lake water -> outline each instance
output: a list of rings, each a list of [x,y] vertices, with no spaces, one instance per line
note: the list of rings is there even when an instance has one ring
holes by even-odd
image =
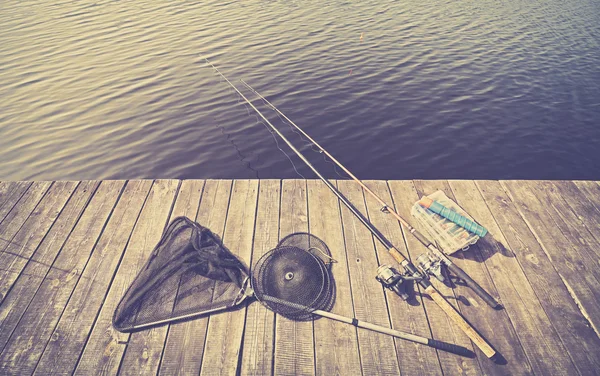
[[[258,0],[228,1],[26,1],[5,0],[0,3],[0,180],[151,178],[298,178],[288,158],[278,150],[271,134],[205,62],[206,57],[238,87],[240,78],[248,82],[362,179],[464,178],[591,179],[600,180],[600,6],[598,0],[358,1],[274,1]],[[337,177],[336,171],[263,105],[258,107],[329,177]],[[279,141],[280,147],[290,155],[299,173],[311,179],[315,176]]]

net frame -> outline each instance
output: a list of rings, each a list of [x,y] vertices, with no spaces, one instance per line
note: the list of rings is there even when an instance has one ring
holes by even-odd
[[[225,246],[218,235],[186,217],[176,217],[166,227],[161,238],[151,253],[148,259],[120,301],[113,315],[113,327],[122,332],[131,332],[162,324],[201,316],[238,305],[248,298],[250,280],[247,266]]]
[[[269,309],[278,314],[296,321],[307,321],[316,319],[322,316],[311,314],[317,310],[330,310],[334,304],[335,294],[333,278],[330,270],[318,256],[308,250],[299,247],[285,246],[278,246],[261,257],[254,266],[251,276],[251,283],[256,298]],[[296,272],[303,285],[299,287],[294,281]],[[290,272],[292,276],[288,279]]]

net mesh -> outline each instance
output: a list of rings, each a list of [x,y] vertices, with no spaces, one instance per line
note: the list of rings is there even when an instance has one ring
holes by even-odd
[[[245,265],[224,246],[219,237],[206,228],[184,217],[177,217],[168,225],[161,239],[152,252],[148,260],[121,300],[113,316],[113,324],[116,329],[125,332],[206,313],[236,305],[244,298],[244,288],[248,280],[248,271]]]
[[[332,259],[328,248],[321,240],[307,233],[299,233],[290,235],[282,240],[277,247],[266,254],[255,264],[252,275],[252,285],[256,298],[273,311],[290,319],[304,321],[318,318],[311,313],[315,310],[329,310],[333,305],[335,298],[335,286],[330,269]]]
[[[303,232],[298,232],[289,235],[280,240],[277,247],[285,247],[287,246],[296,247],[312,254],[321,260],[328,270],[331,270],[331,264],[337,262],[337,261],[333,259],[330,251],[327,245],[319,238],[309,233]]]

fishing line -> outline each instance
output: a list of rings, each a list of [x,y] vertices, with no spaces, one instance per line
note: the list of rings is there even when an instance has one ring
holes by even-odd
[[[223,127],[219,125],[217,125],[221,132],[223,134],[233,147],[235,149],[240,161],[243,165],[244,164],[247,168],[255,173],[257,179],[259,179],[259,172],[251,166],[250,162],[246,161],[246,157],[241,151],[237,145],[233,140],[230,134],[226,132],[225,131]]]
[[[254,169],[251,164],[251,162],[246,160],[248,157],[242,153],[241,149],[239,148],[231,134],[227,132],[223,126],[219,122],[215,121],[215,127],[217,127],[230,143],[233,147],[237,153],[239,161],[248,169],[255,173],[257,179],[259,179],[259,174],[258,170]]]
[[[290,128],[292,132],[298,135],[302,142],[307,146],[314,152],[322,155],[324,161],[328,163],[332,166],[335,173],[341,178],[346,180],[350,178],[348,176],[344,176],[339,172],[336,164],[327,157],[323,151],[315,147],[315,145],[308,140],[304,138],[302,134],[295,129],[292,124],[283,119],[279,114],[280,113],[275,112],[281,121],[281,122],[285,124]],[[262,102],[266,104],[264,100]]]
[[[263,121],[259,119],[256,113],[251,113],[248,105],[243,99],[240,94],[235,92],[231,87],[228,87],[228,90],[233,92],[236,96],[238,104],[243,104],[249,116],[254,116],[256,120],[255,124],[260,123],[264,126],[274,139],[276,146],[279,151],[283,153],[290,162],[296,174],[306,181],[306,177],[299,172],[293,161],[289,155],[280,147],[279,142],[275,134]],[[206,63],[212,67],[214,71],[220,74],[220,71],[207,59],[205,59]],[[220,83],[227,80],[221,74],[219,79]],[[258,179],[258,172],[252,168],[248,167],[252,170],[256,172]]]
[[[239,161],[248,169],[254,172],[257,179],[260,179],[258,170],[252,167],[251,162],[246,160],[248,157],[244,154],[242,152],[236,143],[233,137],[225,129],[218,121],[215,121],[215,127],[217,127],[230,143],[235,150],[239,158]],[[229,91],[234,91],[230,88],[228,88]],[[223,81],[221,77],[219,81]],[[248,114],[250,114],[248,110],[247,108]],[[240,103],[239,100],[238,98],[238,103]],[[252,154],[251,152],[251,156],[253,156]]]
[[[297,175],[301,177],[302,179],[306,179],[297,169],[293,161],[289,155],[280,147],[278,140],[275,134],[263,121],[259,119],[255,112],[251,113],[250,108],[240,95],[234,91],[230,86],[229,90],[233,91],[238,99],[238,104],[242,103],[249,116],[254,117],[256,121],[255,124],[259,123],[263,125],[272,136],[275,142],[277,148],[285,155],[292,165],[293,168]]]
[[[305,145],[309,146],[312,151],[323,156],[323,160],[328,163],[333,167],[333,171],[341,178],[345,180],[351,179],[349,176],[345,176],[340,173],[336,164],[330,159],[327,156],[322,150],[316,149],[314,144],[308,140],[304,139],[301,133],[296,130],[292,125],[283,119],[282,119],[280,115],[276,112],[277,115],[281,121],[289,127],[294,133],[298,135]]]
[[[345,180],[349,179],[349,176],[345,176],[340,173],[336,164],[328,158],[324,152],[316,147],[314,144],[307,139],[305,139],[303,135],[295,129],[292,124],[285,120],[276,110],[270,103],[266,102],[264,98],[260,98],[265,105],[273,110],[282,123],[286,125],[290,128],[292,132],[299,136],[300,140],[314,152],[322,155],[324,161],[328,163],[332,166],[335,173],[341,178]],[[241,81],[245,83],[242,79]],[[253,91],[252,89],[249,90]]]

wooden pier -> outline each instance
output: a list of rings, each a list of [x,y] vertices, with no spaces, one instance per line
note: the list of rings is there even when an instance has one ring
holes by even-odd
[[[113,329],[110,321],[118,302],[146,260],[170,219],[184,214],[221,235],[225,245],[249,264],[277,245],[278,239],[292,232],[309,231],[326,242],[337,262],[332,269],[338,292],[333,312],[424,336],[474,348],[468,339],[426,295],[406,303],[392,293],[385,292],[374,277],[378,264],[393,263],[386,251],[319,180],[133,180],[129,181],[35,182],[0,182],[0,375],[102,374],[185,375],[293,375],[427,375],[490,374],[587,375],[600,374],[600,183],[587,181],[370,181],[366,184],[413,224],[409,209],[420,196],[441,189],[490,231],[488,235],[467,251],[456,254],[454,261],[503,304],[504,310],[493,311],[469,289],[459,284],[452,289],[434,280],[436,286],[506,359],[505,365],[493,363],[475,349],[477,359],[464,358],[325,319],[298,323],[274,314],[256,302],[237,310],[125,335]],[[404,253],[414,259],[426,249],[412,237],[404,235],[400,226],[352,181],[337,181],[338,188]]]

